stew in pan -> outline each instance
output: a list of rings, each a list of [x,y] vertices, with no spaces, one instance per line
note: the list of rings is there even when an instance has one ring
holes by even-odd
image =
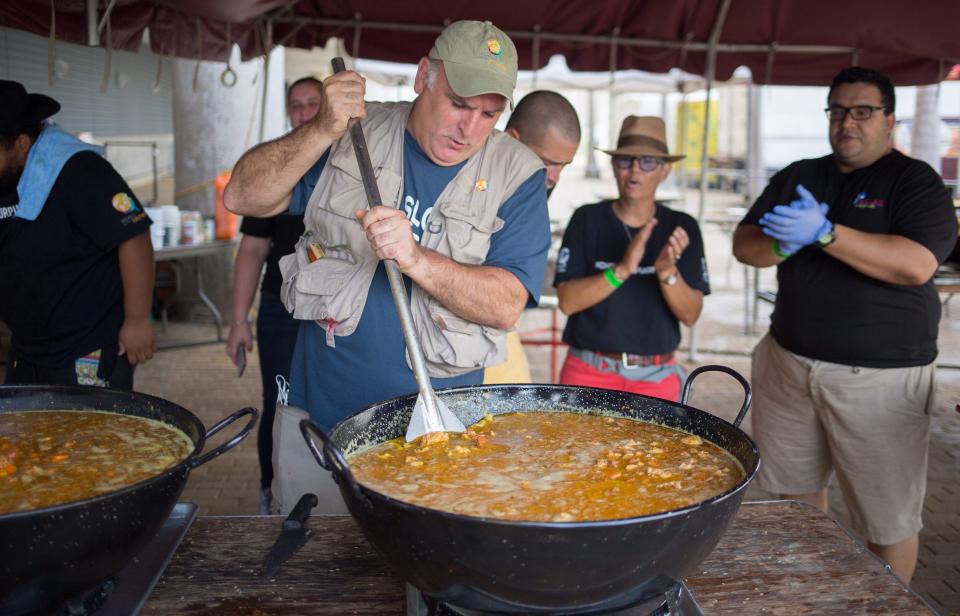
[[[745,477],[739,463],[724,450],[698,436],[656,424],[621,417],[548,411],[489,415],[462,433],[431,433],[408,444],[400,437],[351,455],[348,459],[357,480],[372,489],[405,502],[459,514],[512,520],[568,522],[625,518],[662,512],[698,503],[732,488]]]
[[[184,460],[194,448],[194,444],[187,435],[169,424],[141,417],[98,411],[31,411],[0,413],[0,514],[40,508],[89,498],[150,478]]]

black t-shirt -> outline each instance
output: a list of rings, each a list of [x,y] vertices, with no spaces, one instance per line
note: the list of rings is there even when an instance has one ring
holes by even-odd
[[[252,236],[271,239],[271,244],[266,259],[266,270],[261,285],[261,292],[279,295],[282,282],[282,277],[279,267],[279,259],[284,256],[293,252],[296,243],[304,231],[303,215],[289,214],[286,213],[267,218],[244,217],[240,229],[241,233]]]
[[[688,215],[657,204],[655,217],[659,220],[649,239],[639,267],[613,294],[598,304],[569,317],[563,335],[564,342],[575,348],[604,352],[625,352],[646,355],[662,354],[675,350],[680,342],[679,323],[663,299],[653,263],[677,226],[683,227],[691,241],[677,265],[679,272],[688,285],[709,295],[710,290],[701,234],[696,221]],[[554,286],[568,280],[595,275],[619,262],[637,228],[626,227],[614,213],[612,200],[578,207],[569,221],[558,256]]]
[[[919,286],[889,284],[866,276],[811,244],[778,265],[778,292],[771,325],[772,336],[787,350],[806,357],[841,364],[880,368],[926,365],[936,358],[940,302],[932,281]],[[777,204],[785,204],[796,199],[796,184],[802,184],[820,201],[829,204],[828,220],[865,232],[903,236],[927,247],[942,263],[956,242],[957,225],[950,195],[939,176],[925,163],[893,151],[868,167],[845,174],[840,172],[832,155],[818,159],[797,161],[777,174],[740,224],[758,224],[759,217]]]
[[[37,219],[30,221],[14,217],[18,197],[16,191],[0,196],[0,318],[11,328],[13,349],[17,357],[46,367],[61,367],[97,349],[116,346],[118,333],[123,321],[123,292],[117,249],[121,243],[148,230],[151,222],[127,184],[105,159],[93,152],[80,152],[71,157],[62,169]]]

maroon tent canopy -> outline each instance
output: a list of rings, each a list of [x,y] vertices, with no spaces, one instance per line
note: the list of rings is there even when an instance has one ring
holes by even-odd
[[[384,2],[380,0],[231,0],[91,0],[99,6],[91,23],[84,0],[58,1],[53,12],[50,0],[20,0],[0,4],[0,25],[24,30],[70,42],[87,43],[93,23],[93,37],[102,46],[136,51],[147,27],[152,50],[160,54],[226,61],[231,44],[238,44],[246,60],[277,44],[307,48],[324,44],[329,37],[343,37],[347,49],[360,57],[415,63],[429,48],[444,23],[460,19],[488,19],[510,33],[518,46],[521,68],[542,67],[553,54],[563,54],[573,70],[639,69],[658,73],[674,68],[705,75],[710,44],[716,51],[716,79],[728,79],[737,66],[748,65],[757,83],[823,85],[838,69],[855,63],[883,70],[899,85],[939,82],[960,59],[960,1],[884,2],[872,0],[625,0],[508,1],[420,0],[416,2]]]

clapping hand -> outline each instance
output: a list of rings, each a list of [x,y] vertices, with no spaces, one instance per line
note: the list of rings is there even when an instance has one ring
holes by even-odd
[[[798,185],[796,190],[800,198],[787,205],[776,205],[771,212],[764,214],[759,221],[763,233],[778,240],[783,250],[789,253],[795,252],[801,248],[812,243],[819,237],[830,230],[832,224],[826,217],[830,205],[824,203],[819,203],[804,186]]]

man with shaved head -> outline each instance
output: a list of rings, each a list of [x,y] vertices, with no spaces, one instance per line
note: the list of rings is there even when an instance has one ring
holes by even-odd
[[[556,186],[563,168],[572,162],[580,143],[581,134],[578,116],[574,108],[566,98],[554,91],[538,90],[528,94],[518,103],[508,121],[505,132],[524,144],[540,158],[546,169],[546,185],[548,197]],[[528,360],[518,333],[512,330],[507,336],[508,359],[505,363],[486,368],[484,379],[484,384],[517,383],[530,383],[531,379]]]
[[[519,102],[508,121],[505,132],[523,143],[540,157],[547,170],[547,179],[546,184],[549,195],[557,184],[562,169],[572,162],[581,138],[580,126],[577,113],[569,101],[561,95],[551,91],[539,90],[530,93]]]

